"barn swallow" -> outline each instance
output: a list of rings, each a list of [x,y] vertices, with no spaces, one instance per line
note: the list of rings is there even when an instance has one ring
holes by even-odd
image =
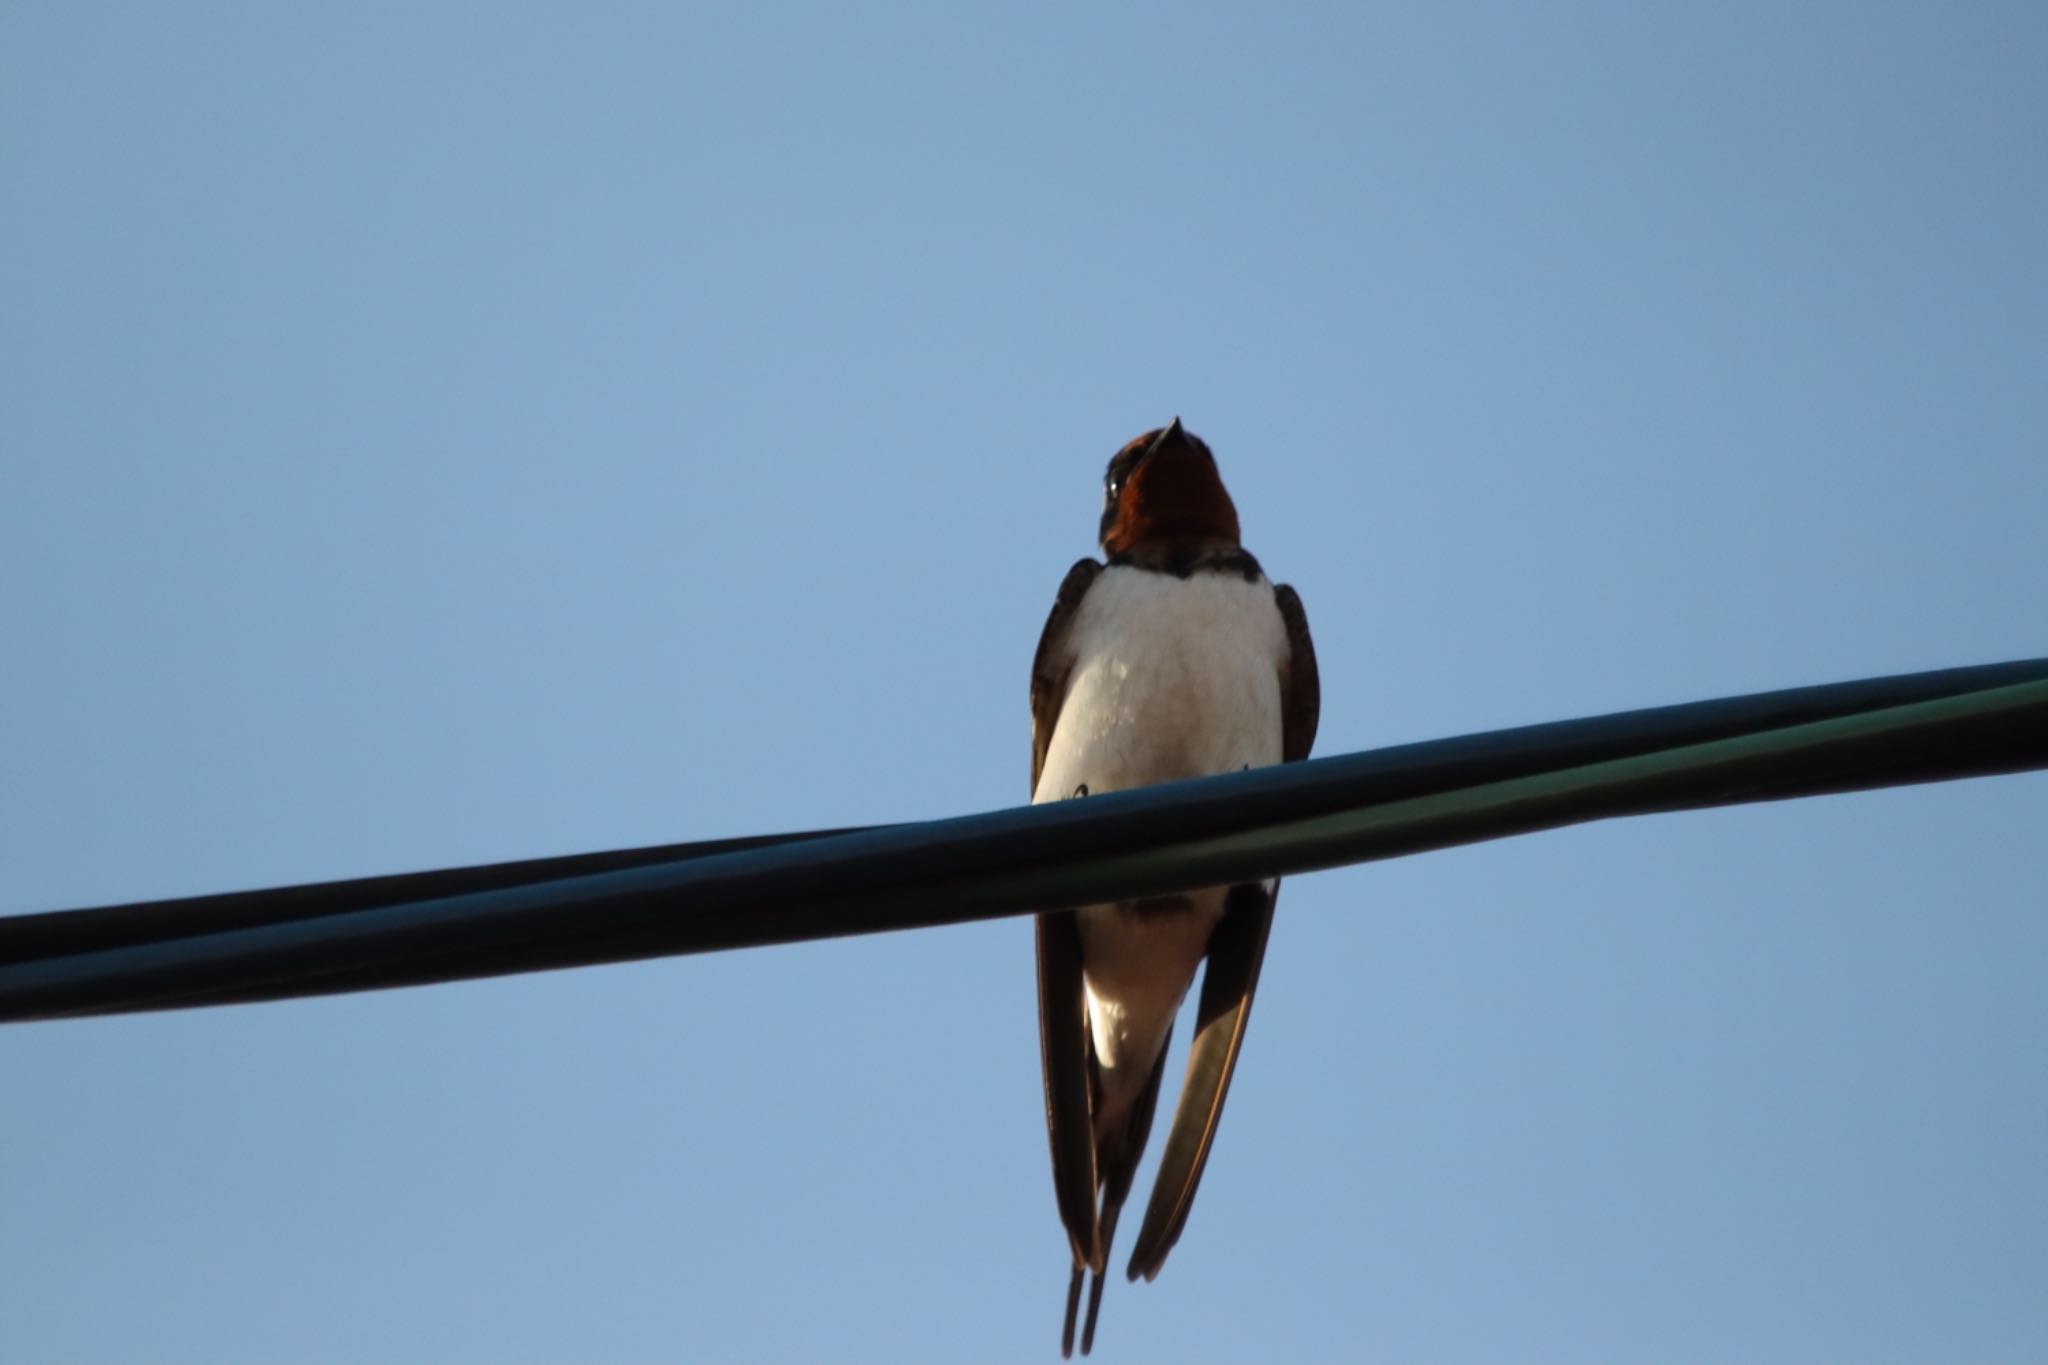
[[[1106,560],[1082,559],[1067,574],[1038,644],[1031,676],[1033,804],[1303,759],[1310,751],[1319,718],[1319,675],[1303,608],[1292,587],[1272,585],[1240,540],[1239,521],[1209,448],[1176,420],[1125,445],[1107,464],[1099,542]],[[1044,913],[1035,918],[1042,1054],[1055,1193],[1074,1257],[1065,1306],[1061,1354],[1071,1356],[1083,1277],[1094,1275],[1079,1349],[1090,1352],[1116,1224],[1151,1129],[1175,1015],[1205,957],[1207,964],[1185,1079],[1154,1188],[1126,1271],[1130,1280],[1155,1278],[1181,1232],[1211,1147],[1257,983],[1278,886],[1277,880]]]

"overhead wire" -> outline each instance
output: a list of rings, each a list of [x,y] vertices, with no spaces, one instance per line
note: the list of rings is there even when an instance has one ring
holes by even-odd
[[[2048,768],[2048,660],[2029,660],[1764,693],[1481,733],[1066,801],[926,822],[683,844],[0,919],[0,1022],[289,999],[947,924],[1288,875],[1595,820]]]

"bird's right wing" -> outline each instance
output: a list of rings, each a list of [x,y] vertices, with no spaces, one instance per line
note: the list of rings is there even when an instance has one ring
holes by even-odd
[[[1063,706],[1074,660],[1068,636],[1074,615],[1104,566],[1094,559],[1084,559],[1074,563],[1062,582],[1034,655],[1030,685],[1030,708],[1032,720],[1031,790],[1034,796],[1051,740]]]
[[[1067,1319],[1069,1349],[1082,1269],[1100,1267],[1090,1075],[1094,1063],[1088,1031],[1078,923],[1071,910],[1038,915],[1036,937],[1042,1056],[1048,1129],[1057,1204],[1073,1250],[1075,1265]],[[1064,578],[1035,654],[1030,687],[1033,739],[1031,778],[1034,795],[1067,690],[1073,659],[1068,637],[1073,617],[1103,566],[1093,559],[1078,561]]]

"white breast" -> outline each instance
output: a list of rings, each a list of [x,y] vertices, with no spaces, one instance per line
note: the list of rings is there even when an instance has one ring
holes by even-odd
[[[1069,684],[1033,799],[1038,802],[1071,798],[1084,785],[1091,794],[1278,763],[1282,756],[1281,672],[1289,651],[1285,628],[1268,581],[1206,572],[1185,579],[1121,566],[1106,569],[1089,589],[1068,631]],[[1110,906],[1084,908],[1079,917],[1092,1031],[1105,1089],[1098,1123],[1111,1120],[1143,1084],[1222,912],[1224,888],[1194,895],[1191,914],[1129,914]]]
[[[1067,632],[1072,663],[1067,692],[1033,800],[1065,799],[1084,783],[1095,793],[1276,763],[1282,758],[1280,671],[1287,657],[1286,633],[1269,582],[1207,572],[1186,579],[1121,566],[1106,569],[1088,591]]]

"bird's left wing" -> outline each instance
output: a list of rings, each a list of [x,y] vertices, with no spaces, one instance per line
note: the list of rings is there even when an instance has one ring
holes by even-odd
[[[1187,1072],[1154,1187],[1128,1267],[1129,1279],[1154,1279],[1181,1234],[1210,1152],[1255,993],[1278,891],[1278,880],[1270,884],[1250,883],[1232,887],[1210,943]],[[1282,759],[1288,763],[1306,758],[1313,744],[1320,711],[1319,674],[1304,611],[1295,590],[1283,584],[1274,590],[1290,648],[1281,673]]]

